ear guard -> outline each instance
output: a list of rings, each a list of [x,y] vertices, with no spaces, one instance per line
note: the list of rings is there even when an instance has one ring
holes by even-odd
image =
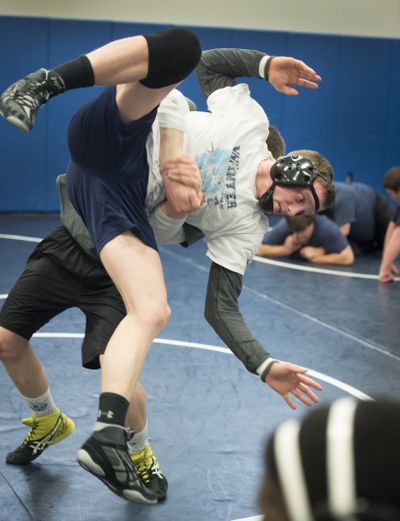
[[[319,177],[328,182],[327,175],[318,171],[310,159],[302,156],[289,154],[280,158],[271,168],[270,174],[272,181],[272,186],[260,197],[259,201],[260,205],[264,212],[269,213],[273,213],[273,193],[276,186],[291,188],[308,188],[312,193],[315,205],[315,212],[319,211],[320,205],[319,199],[314,187],[314,181]]]

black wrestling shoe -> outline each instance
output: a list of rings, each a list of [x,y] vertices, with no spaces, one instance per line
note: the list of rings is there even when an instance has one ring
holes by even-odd
[[[164,500],[167,494],[168,486],[168,482],[160,467],[159,463],[151,448],[150,444],[147,442],[143,450],[137,453],[129,450],[130,456],[134,464],[138,476],[139,476],[146,488],[149,488],[156,496],[159,501]]]
[[[127,431],[124,427],[110,425],[92,434],[77,453],[77,461],[83,468],[104,482],[110,489],[114,493],[130,501],[145,504],[156,504],[158,500],[155,493],[145,486],[142,481],[138,476],[133,462],[128,453],[127,438]]]
[[[35,122],[37,110],[53,96],[65,91],[65,84],[61,77],[54,71],[42,68],[15,82],[4,91],[0,98],[0,115],[20,130],[27,132],[31,130]]]

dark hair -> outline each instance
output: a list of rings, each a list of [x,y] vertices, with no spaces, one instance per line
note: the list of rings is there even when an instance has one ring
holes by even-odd
[[[291,150],[290,154],[295,154],[306,157],[312,161],[315,167],[318,171],[326,176],[326,181],[320,177],[316,179],[315,183],[317,182],[321,184],[324,189],[324,201],[321,201],[321,206],[320,210],[326,209],[328,207],[332,205],[335,199],[335,189],[333,185],[333,169],[330,163],[323,155],[316,151],[304,149],[292,151]]]
[[[383,185],[385,189],[389,189],[394,191],[397,192],[400,188],[400,168],[398,165],[397,167],[393,167],[387,171],[387,172],[384,177]]]
[[[312,215],[300,215],[296,216],[286,216],[286,220],[288,225],[288,228],[293,232],[299,232],[304,231],[307,227],[315,222],[314,216]]]
[[[278,129],[274,126],[270,125],[269,128],[269,133],[266,141],[268,148],[272,155],[275,160],[282,156],[285,155],[286,145],[284,140]]]

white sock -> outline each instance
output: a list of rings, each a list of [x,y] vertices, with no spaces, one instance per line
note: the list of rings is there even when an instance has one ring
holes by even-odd
[[[108,427],[117,427],[123,429],[124,429],[124,427],[120,425],[116,424],[113,424],[102,422],[97,421],[94,426],[94,431],[98,431]]]
[[[44,416],[55,412],[57,408],[53,400],[50,390],[48,389],[44,394],[38,397],[34,398],[23,396],[23,397],[27,404],[30,409],[31,409],[33,417]]]
[[[128,446],[130,450],[133,454],[139,453],[142,449],[143,450],[148,441],[148,433],[147,435],[148,427],[148,423],[147,420],[145,426],[143,430],[137,433],[134,433],[132,437],[128,440]]]

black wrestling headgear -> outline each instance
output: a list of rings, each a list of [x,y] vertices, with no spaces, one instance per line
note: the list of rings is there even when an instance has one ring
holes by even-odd
[[[273,213],[273,194],[276,185],[289,188],[308,188],[311,192],[313,196],[315,205],[315,213],[320,209],[320,203],[313,182],[319,177],[328,182],[327,175],[318,171],[310,159],[299,155],[290,155],[290,154],[280,158],[271,168],[270,174],[272,181],[272,186],[259,198],[259,204],[265,213]]]

